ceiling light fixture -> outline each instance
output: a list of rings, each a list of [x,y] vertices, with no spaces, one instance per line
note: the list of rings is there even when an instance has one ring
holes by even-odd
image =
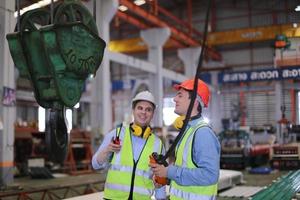
[[[50,4],[51,4],[51,0],[42,0],[38,2],[30,5],[31,6],[28,6],[20,10],[20,15],[21,15],[27,11],[39,8],[44,7]],[[17,17],[18,16],[18,12],[17,11],[14,13],[14,17]],[[53,0],[53,2],[59,1],[57,0]]]
[[[300,5],[298,5],[295,9],[295,11],[300,11]]]
[[[138,6],[145,4],[147,2],[144,0],[135,0],[134,3]]]
[[[129,9],[125,6],[124,5],[120,5],[118,9],[123,12],[124,12]]]
[[[293,28],[297,28],[298,26],[298,24],[297,23],[293,23]]]

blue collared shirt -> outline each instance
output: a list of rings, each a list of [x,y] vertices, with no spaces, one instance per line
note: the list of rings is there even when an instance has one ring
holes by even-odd
[[[185,186],[203,186],[215,184],[218,182],[220,165],[220,144],[218,139],[212,129],[208,127],[202,127],[195,132],[193,149],[192,150],[193,160],[198,167],[193,169],[184,168],[172,165],[169,165],[167,175],[169,179],[174,180],[177,184]],[[201,120],[201,118],[190,121],[186,130],[188,130],[189,127],[194,126]]]
[[[110,165],[109,161],[107,159],[107,161],[103,163],[99,163],[96,158],[97,158],[98,154],[102,151],[108,146],[112,139],[115,135],[116,134],[116,130],[114,129],[105,136],[104,139],[102,143],[96,152],[93,156],[92,161],[92,165],[94,169],[108,169]],[[142,151],[145,144],[146,140],[140,137],[134,136],[136,135],[131,134],[133,154],[134,160],[137,161]],[[166,199],[166,188],[164,187],[160,187],[162,188],[155,189],[155,198],[158,199]],[[122,128],[122,131],[126,130],[124,129],[126,128]],[[112,156],[112,152],[109,156],[110,157]],[[163,147],[163,149],[163,154],[165,151]]]

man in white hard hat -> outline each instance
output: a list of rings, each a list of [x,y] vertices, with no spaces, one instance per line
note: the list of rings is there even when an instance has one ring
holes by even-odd
[[[104,199],[122,200],[126,199],[131,200],[150,200],[155,190],[155,199],[166,199],[165,187],[157,188],[153,185],[152,177],[153,175],[148,165],[149,161],[149,156],[154,152],[160,154],[164,151],[162,142],[152,131],[150,124],[153,117],[156,105],[153,95],[148,91],[144,91],[137,94],[132,100],[132,110],[134,121],[127,127],[120,125],[106,135],[101,145],[92,158],[92,165],[94,169],[98,169],[109,168],[105,184],[104,195]]]

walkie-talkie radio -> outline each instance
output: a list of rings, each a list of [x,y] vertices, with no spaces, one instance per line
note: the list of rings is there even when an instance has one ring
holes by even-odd
[[[168,166],[168,162],[167,164],[166,160],[162,159],[164,157],[160,154],[155,153],[157,152],[153,152],[152,155],[149,156],[150,159],[150,163],[155,164],[155,163],[158,164],[164,165],[166,167]],[[155,182],[161,185],[167,185],[168,183],[168,179],[165,177],[161,177],[155,176]]]

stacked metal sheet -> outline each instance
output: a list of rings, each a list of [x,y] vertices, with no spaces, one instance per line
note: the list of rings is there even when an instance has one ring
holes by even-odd
[[[251,200],[289,200],[295,197],[296,193],[300,193],[300,170],[296,170],[298,171],[292,171],[290,172],[286,175],[281,177],[269,186],[259,192],[252,197]]]
[[[220,193],[218,196],[220,197],[233,198],[247,198],[255,194],[261,190],[262,190],[263,187],[249,186],[237,186],[233,188],[232,188]]]

